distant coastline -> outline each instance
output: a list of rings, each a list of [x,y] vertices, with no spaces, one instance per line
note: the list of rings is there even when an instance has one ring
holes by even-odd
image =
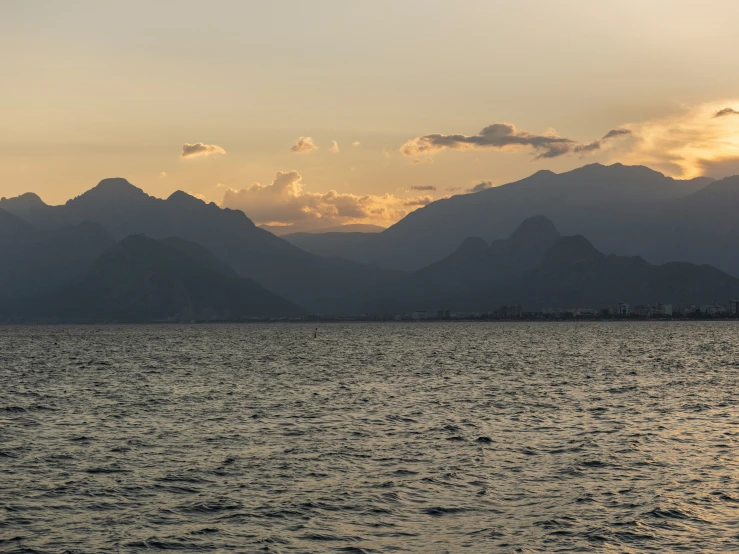
[[[467,317],[461,318],[429,318],[420,320],[406,319],[399,320],[364,317],[327,317],[319,319],[273,319],[265,318],[242,320],[186,320],[116,321],[0,321],[0,327],[22,327],[45,326],[53,327],[74,326],[136,326],[159,325],[230,325],[275,324],[315,325],[353,323],[380,323],[399,324],[448,323],[596,323],[629,322],[739,322],[739,315],[727,315],[725,316],[673,317],[606,317],[586,316],[543,318],[528,317],[514,318]]]

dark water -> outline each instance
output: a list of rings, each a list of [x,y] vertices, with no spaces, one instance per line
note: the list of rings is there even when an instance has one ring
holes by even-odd
[[[593,552],[739,551],[739,325],[732,323],[450,324],[324,324],[314,340],[313,325],[33,327],[0,328],[0,552],[132,552],[167,549],[178,552]]]

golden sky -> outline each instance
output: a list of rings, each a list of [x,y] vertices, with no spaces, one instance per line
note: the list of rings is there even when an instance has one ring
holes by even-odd
[[[178,188],[217,203],[240,208],[256,221],[307,226],[369,221],[387,225],[432,199],[469,190],[480,183],[503,184],[545,168],[560,172],[591,162],[642,163],[676,177],[739,174],[739,115],[723,109],[739,110],[739,74],[737,70],[739,3],[732,0],[682,1],[470,0],[463,2],[400,0],[349,1],[125,1],[0,1],[0,197],[35,191],[48,203],[62,203],[107,177],[122,176],[154,196],[165,197]]]

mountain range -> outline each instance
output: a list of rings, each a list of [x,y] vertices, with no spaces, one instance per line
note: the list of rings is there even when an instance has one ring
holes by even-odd
[[[97,321],[141,322],[149,321],[234,320],[270,317],[298,317],[304,314],[303,309],[265,289],[253,280],[239,277],[236,272],[201,246],[179,238],[155,240],[143,235],[132,235],[113,245],[68,283],[61,287],[30,298],[22,298],[10,304],[7,317],[12,320],[92,322]]]
[[[369,268],[349,260],[319,256],[302,250],[286,241],[258,227],[240,211],[220,208],[214,203],[208,204],[181,191],[175,192],[165,200],[153,197],[121,178],[104,179],[94,188],[60,206],[48,206],[36,194],[27,194],[14,198],[0,200],[0,208],[43,231],[52,231],[87,222],[102,226],[116,241],[133,234],[143,234],[155,239],[179,237],[203,246],[241,275],[255,280],[274,292],[309,310],[318,311],[342,311],[346,298],[379,282],[395,278],[395,272]]]
[[[562,174],[540,171],[521,181],[436,201],[415,211],[382,233],[360,236],[313,235],[299,238],[294,242],[306,250],[332,256],[338,256],[376,267],[413,271],[435,262],[452,253],[465,238],[477,236],[488,242],[508,236],[523,219],[541,214],[550,218],[564,234],[586,236],[601,252],[641,256],[650,262],[660,264],[677,260],[712,265],[739,277],[739,175],[715,181],[704,177],[688,180],[672,179],[643,166],[635,166],[590,164]]]
[[[544,216],[535,216],[524,221],[508,239],[497,240],[489,244],[479,237],[468,238],[449,256],[420,270],[409,273],[399,282],[389,286],[377,286],[367,298],[366,306],[378,311],[396,312],[400,311],[449,309],[456,312],[490,311],[509,303],[521,304],[525,310],[535,311],[544,308],[603,308],[625,300],[635,304],[652,302],[705,304],[737,297],[739,293],[739,280],[711,266],[679,262],[654,265],[637,256],[606,255],[600,252],[582,235],[562,236],[552,222]]]
[[[105,179],[94,188],[60,206],[49,206],[32,192],[0,202],[0,319],[93,320],[242,319],[252,317],[294,317],[305,312],[340,313],[450,309],[460,311],[485,311],[503,304],[523,304],[528,310],[544,307],[600,307],[619,301],[634,303],[653,301],[692,303],[722,301],[738,295],[737,280],[720,269],[735,267],[739,250],[739,226],[732,215],[739,210],[739,178],[674,180],[646,168],[594,164],[561,175],[541,171],[520,182],[433,202],[380,233],[297,234],[282,238],[256,226],[243,212],[208,204],[179,190],[166,199],[155,198],[121,178]]]

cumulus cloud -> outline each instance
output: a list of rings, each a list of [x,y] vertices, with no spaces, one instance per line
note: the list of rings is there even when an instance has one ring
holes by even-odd
[[[492,182],[493,181],[483,181],[467,189],[466,188],[466,192],[473,193],[479,192],[486,189],[490,188],[494,186]]]
[[[330,152],[333,153],[338,153],[339,151],[339,147],[337,141],[333,140],[330,142],[332,143],[329,149]]]
[[[713,116],[713,118],[726,117],[724,116],[735,115],[739,115],[739,111],[735,110],[731,108],[727,107],[717,111]]]
[[[552,158],[571,153],[587,153],[600,149],[602,143],[622,134],[626,130],[619,129],[611,131],[599,140],[589,144],[579,144],[574,140],[559,136],[553,131],[539,135],[516,129],[514,125],[506,123],[496,123],[483,128],[478,134],[469,136],[458,134],[449,135],[437,134],[431,134],[411,139],[402,145],[400,150],[404,155],[409,156],[433,155],[445,149],[460,150],[468,150],[478,148],[488,148],[501,151],[510,151],[531,150],[536,159]]]
[[[318,146],[315,145],[311,137],[301,137],[297,141],[291,148],[291,151],[298,153],[305,153],[313,151],[318,149]]]
[[[414,185],[409,187],[409,190],[414,191],[436,191],[437,187],[433,185]]]
[[[270,184],[255,183],[244,189],[229,189],[225,191],[222,206],[241,210],[257,224],[284,225],[291,225],[296,228],[307,229],[351,223],[390,223],[398,220],[414,209],[427,204],[434,199],[430,196],[421,196],[413,198],[400,198],[392,194],[376,195],[357,195],[337,192],[333,190],[323,193],[306,191],[300,174],[296,171],[279,172]]]
[[[217,145],[210,145],[200,142],[192,144],[187,143],[183,145],[181,155],[182,158],[197,157],[216,155],[225,155],[226,151],[221,147]]]
[[[356,141],[352,143],[352,146],[357,147],[361,146],[361,143],[357,141]]]
[[[646,121],[626,124],[621,126],[631,131],[631,135],[619,150],[611,150],[610,161],[646,165],[673,177],[690,178],[702,175],[721,177],[734,173],[739,164],[739,119],[727,116],[732,114],[721,107],[730,104],[738,104],[739,100],[732,99],[692,106],[684,106],[670,114]],[[722,111],[723,115],[716,117]]]

